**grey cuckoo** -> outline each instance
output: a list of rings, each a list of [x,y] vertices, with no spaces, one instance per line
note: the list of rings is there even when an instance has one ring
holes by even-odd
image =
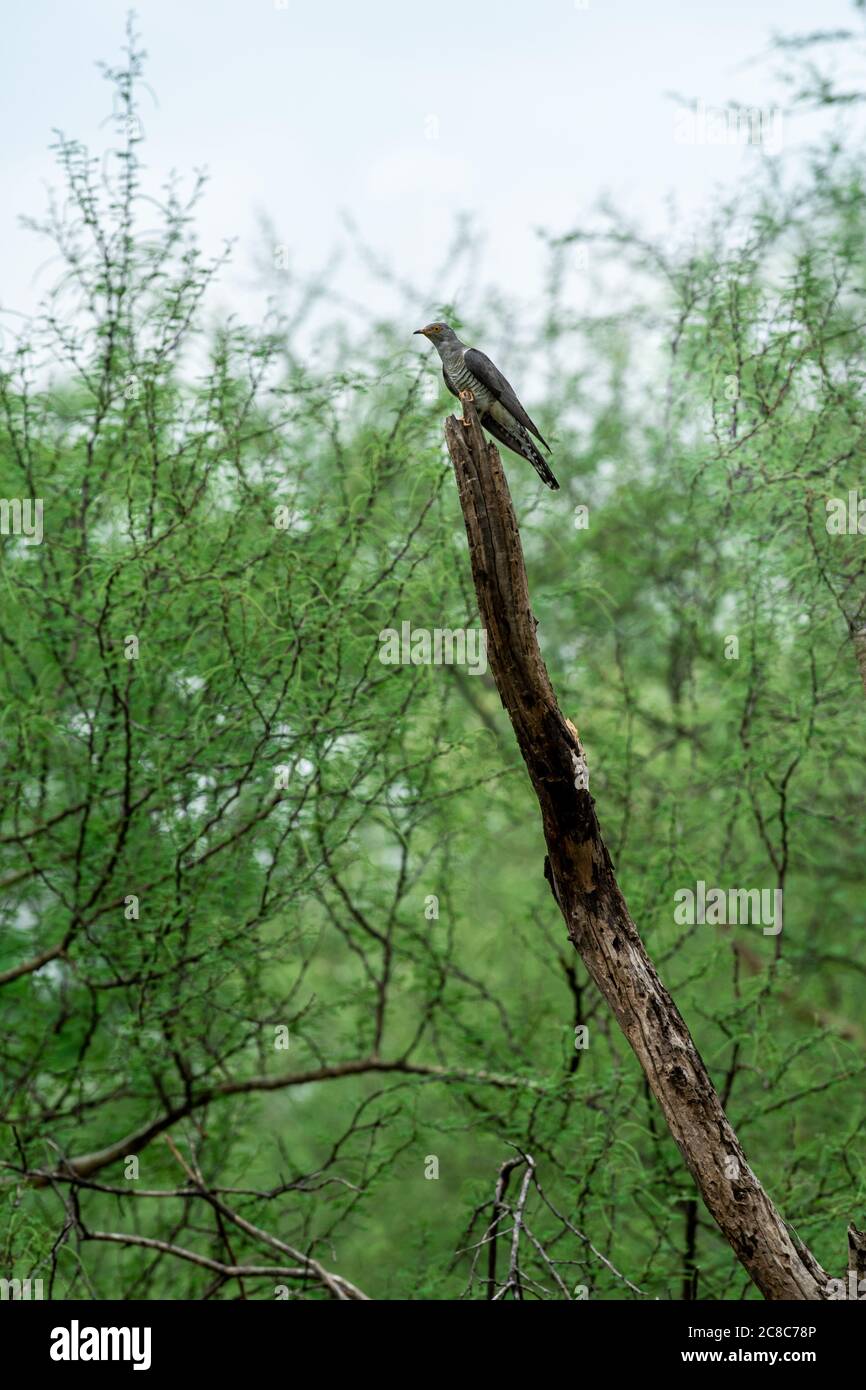
[[[428,338],[437,350],[442,361],[445,385],[457,398],[462,390],[470,390],[474,396],[480,422],[485,429],[507,448],[531,462],[545,484],[553,490],[560,486],[533,439],[533,434],[549,451],[549,446],[521,404],[510,384],[486,355],[478,350],[466,347],[449,325],[443,322],[434,322],[415,332]]]

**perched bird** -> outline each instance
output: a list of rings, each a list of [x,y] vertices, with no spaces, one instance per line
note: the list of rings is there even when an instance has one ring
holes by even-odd
[[[534,441],[533,434],[549,451],[549,446],[521,404],[510,384],[487,356],[479,350],[466,347],[447,323],[434,322],[414,332],[427,337],[434,345],[442,360],[445,385],[458,398],[461,391],[470,390],[474,397],[481,425],[502,444],[517,454],[531,462],[545,484],[553,490],[560,486]]]

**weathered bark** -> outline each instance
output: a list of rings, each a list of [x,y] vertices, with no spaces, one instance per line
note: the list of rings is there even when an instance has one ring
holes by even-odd
[[[462,395],[464,419],[449,418],[444,429],[458,484],[481,620],[487,631],[488,659],[538,799],[548,851],[544,870],[572,941],[636,1055],[707,1208],[759,1290],[767,1299],[822,1300],[825,1296],[829,1277],[811,1254],[791,1233],[750,1167],[682,1016],[659,978],[628,911],[601,833],[587,783],[586,762],[577,729],[560,711],[537,642],[517,524],[498,452],[484,437],[469,393]]]

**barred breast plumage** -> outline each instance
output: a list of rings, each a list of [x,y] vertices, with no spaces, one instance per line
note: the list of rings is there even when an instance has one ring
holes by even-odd
[[[417,331],[432,341],[443,363],[443,375],[446,386],[457,397],[464,391],[472,391],[480,422],[499,442],[529,461],[547,486],[555,490],[560,486],[532,436],[546,448],[550,448],[521,404],[509,382],[483,352],[465,346],[447,323],[437,322]]]

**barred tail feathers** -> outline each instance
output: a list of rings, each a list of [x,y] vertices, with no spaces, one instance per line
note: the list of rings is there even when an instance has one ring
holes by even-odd
[[[502,444],[513,452],[529,461],[545,484],[553,490],[559,490],[559,484],[546,461],[529,434],[522,426],[518,426],[513,430],[508,428],[487,413],[481,419],[482,426]]]

